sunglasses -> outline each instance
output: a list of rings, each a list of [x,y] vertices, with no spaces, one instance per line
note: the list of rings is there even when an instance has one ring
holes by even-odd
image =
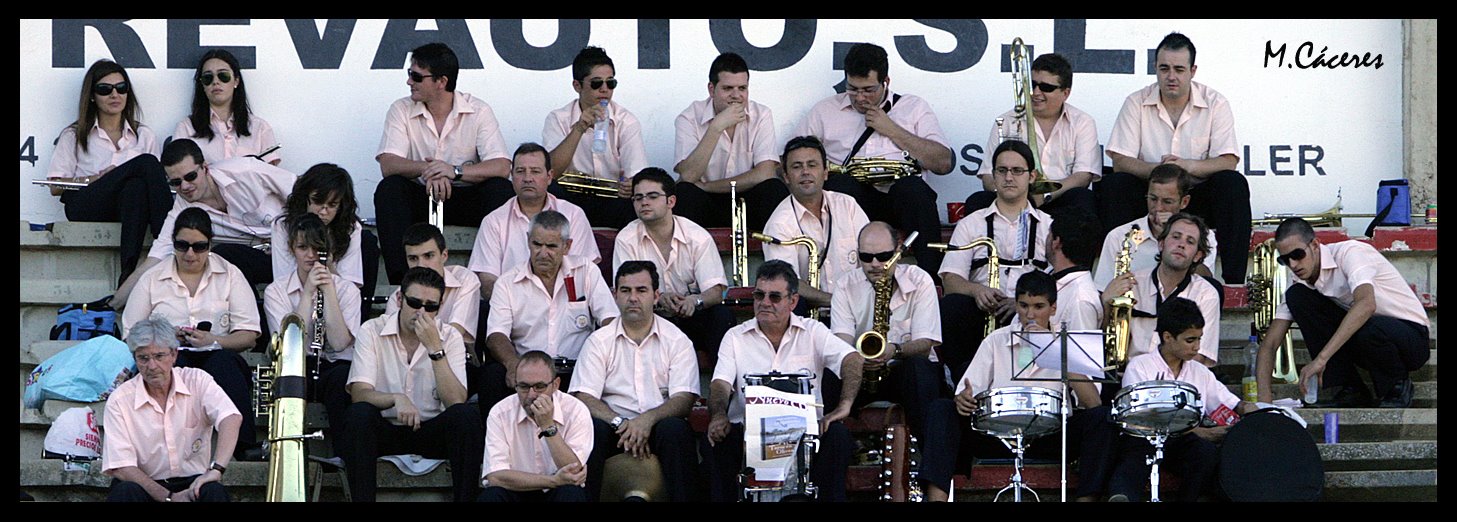
[[[439,75],[431,74],[423,75],[411,70],[407,70],[407,75],[410,81],[417,83],[422,82],[426,78],[433,78],[441,76]]]
[[[760,290],[754,290],[751,295],[755,301],[761,301],[767,298],[771,303],[778,304],[788,297],[789,294],[785,294],[778,292],[771,292],[767,293]]]
[[[233,74],[229,71],[218,71],[215,76],[213,72],[209,71],[201,74],[198,78],[199,83],[204,86],[210,86],[214,81],[214,79],[224,84],[229,83],[233,80]]]
[[[188,183],[194,183],[199,175],[199,170],[195,170],[188,173],[179,178],[169,178],[167,182],[171,187],[175,188],[179,187],[185,181]]]
[[[406,303],[410,308],[417,309],[424,309],[426,312],[435,313],[441,308],[441,304],[437,302],[427,303],[424,301],[413,297],[405,296],[404,299]]]
[[[129,82],[123,81],[115,84],[101,83],[95,84],[94,89],[95,93],[100,96],[109,96],[114,90],[120,94],[127,95],[130,89]]]
[[[195,252],[200,253],[206,253],[210,248],[210,241],[200,241],[195,243],[191,243],[181,240],[174,240],[174,249],[180,253],[184,253],[190,249]]]
[[[519,392],[525,393],[530,390],[534,390],[538,392],[544,392],[551,384],[550,382],[542,383],[536,383],[532,384],[519,382],[513,386]]]
[[[876,253],[859,252],[859,256],[860,262],[868,264],[874,260],[878,260],[883,263],[888,262],[895,255],[895,250],[882,252]]]
[[[1044,93],[1050,93],[1054,91],[1062,88],[1061,86],[1054,84],[1035,81],[1032,81],[1032,85]]]
[[[607,79],[594,79],[589,81],[588,86],[593,90],[599,90],[605,82],[609,90],[615,90],[619,82],[614,78],[609,78]]]
[[[1299,261],[1305,258],[1308,252],[1303,248],[1297,248],[1286,254],[1277,256],[1277,262],[1282,266],[1289,266],[1289,261]]]

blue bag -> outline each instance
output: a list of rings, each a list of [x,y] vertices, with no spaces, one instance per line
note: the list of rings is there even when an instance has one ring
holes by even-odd
[[[119,337],[116,322],[116,311],[110,306],[109,301],[112,296],[107,296],[93,302],[70,304],[59,309],[56,325],[50,331],[50,340],[85,340],[104,335]]]
[[[114,388],[129,379],[137,373],[134,359],[126,344],[115,337],[102,335],[78,344],[58,353],[39,364],[27,378],[23,400],[26,408],[40,408],[44,401],[51,399],[79,402],[104,402]]]
[[[1408,180],[1404,179],[1396,180],[1384,180],[1379,182],[1377,197],[1377,214],[1368,227],[1365,236],[1371,237],[1376,226],[1411,226],[1410,194]]]

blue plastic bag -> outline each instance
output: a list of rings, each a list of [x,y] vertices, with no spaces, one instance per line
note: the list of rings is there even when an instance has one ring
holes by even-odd
[[[26,408],[40,408],[44,401],[51,399],[81,402],[92,402],[105,401],[114,388],[129,379],[137,373],[135,362],[126,344],[112,336],[99,336],[75,345],[45,360],[32,371],[27,379],[23,400]]]

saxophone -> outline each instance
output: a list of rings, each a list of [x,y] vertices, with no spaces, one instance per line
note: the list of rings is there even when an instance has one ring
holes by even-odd
[[[809,286],[820,290],[820,280],[819,263],[820,255],[819,248],[814,239],[808,236],[797,236],[783,240],[769,236],[760,232],[755,232],[750,236],[762,242],[785,246],[792,245],[801,245],[806,247],[808,251],[808,273],[807,277]],[[810,311],[809,315],[812,320],[819,320],[820,312],[818,307],[813,307]]]
[[[322,438],[322,432],[304,433],[305,398],[307,385],[304,377],[306,360],[302,319],[291,312],[282,320],[279,331],[272,338],[268,352],[271,362],[258,366],[254,375],[256,390],[254,406],[259,419],[267,418],[268,436],[266,443],[269,453],[266,500],[272,502],[300,502],[305,500],[305,440]]]
[[[1000,280],[999,276],[1000,266],[997,247],[993,238],[983,236],[963,245],[951,245],[947,243],[928,243],[926,247],[943,252],[966,250],[980,246],[988,248],[988,287],[1000,290]],[[988,312],[983,337],[989,337],[998,326],[998,320],[994,313]]]
[[[746,206],[737,196],[736,189],[737,181],[730,181],[730,188],[732,249],[731,258],[733,271],[730,283],[736,287],[748,287],[748,270]]]
[[[874,290],[874,307],[872,329],[861,334],[855,341],[856,350],[866,359],[874,359],[882,356],[888,344],[886,337],[889,333],[890,301],[895,286],[894,275],[895,266],[904,250],[908,248],[918,236],[919,232],[913,232],[906,239],[901,246],[884,266],[886,273],[884,277],[872,283]],[[865,373],[862,382],[862,390],[870,394],[876,393],[879,383],[889,372],[888,365],[882,365],[879,369]]]
[[[1121,295],[1115,296],[1109,305],[1110,317],[1104,333],[1105,363],[1105,370],[1121,370],[1128,362],[1131,337],[1131,326],[1132,312],[1137,301],[1131,289]],[[1131,251],[1134,244],[1141,241],[1143,232],[1136,223],[1126,235],[1114,264],[1114,277],[1122,276],[1131,269]]]
[[[1247,279],[1250,304],[1254,317],[1254,322],[1261,339],[1265,339],[1277,309],[1283,301],[1283,291],[1288,285],[1288,272],[1278,265],[1276,260],[1278,253],[1272,238],[1257,246],[1251,266],[1251,274]],[[1297,377],[1293,341],[1288,329],[1283,340],[1277,348],[1272,377],[1287,383],[1296,383]]]

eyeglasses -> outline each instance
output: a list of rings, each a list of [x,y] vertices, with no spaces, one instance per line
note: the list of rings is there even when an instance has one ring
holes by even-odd
[[[1030,169],[1015,167],[1010,168],[1006,167],[998,167],[994,169],[995,174],[1002,175],[1011,174],[1019,176],[1030,172]]]
[[[859,252],[859,258],[861,263],[869,263],[874,260],[878,260],[883,263],[887,262],[895,255],[895,250],[882,252],[876,253]]]
[[[216,73],[216,77],[211,71],[201,73],[198,78],[199,83],[204,86],[208,86],[212,84],[215,79],[224,84],[229,83],[233,80],[232,72],[224,70]]]
[[[618,84],[618,80],[614,78],[610,78],[606,79],[594,79],[589,81],[588,84],[591,90],[597,90],[603,86],[604,82],[609,90],[615,90]]]
[[[1035,81],[1031,81],[1032,85],[1036,88],[1044,93],[1049,93],[1062,88],[1060,85]]]
[[[1277,256],[1277,261],[1280,265],[1289,267],[1289,261],[1299,261],[1305,258],[1308,252],[1303,248],[1297,248],[1286,254]]]
[[[635,202],[640,202],[644,200],[654,201],[666,195],[660,192],[650,192],[643,194],[634,194],[631,199]]]
[[[422,309],[427,312],[434,313],[438,311],[441,307],[441,303],[433,302],[428,303],[420,299],[408,296],[404,296],[404,300],[409,307],[415,309]]]
[[[544,392],[551,384],[550,382],[538,383],[527,383],[519,382],[513,387],[519,392],[525,393],[526,392],[532,390],[539,392]]]
[[[849,86],[848,81],[845,88],[845,93],[853,96],[862,94],[865,95],[874,95],[878,93],[885,83],[879,83],[870,86],[858,88]]]
[[[192,243],[182,240],[174,240],[174,249],[180,253],[185,253],[189,248],[193,251],[199,253],[206,253],[210,248],[210,241],[203,241]]]
[[[407,75],[409,80],[413,82],[418,83],[422,82],[426,78],[435,78],[441,76],[434,74],[427,74],[423,75],[411,70],[407,70]]]
[[[771,292],[767,293],[760,290],[754,290],[751,295],[755,301],[761,301],[767,298],[771,303],[778,304],[790,295],[778,292]]]
[[[103,83],[95,84],[94,89],[95,93],[100,96],[109,96],[114,90],[120,94],[125,95],[129,93],[129,82],[124,81],[113,84]]]
[[[194,183],[199,175],[199,171],[197,169],[178,178],[169,178],[167,182],[171,187],[175,188],[179,187],[185,181],[189,183]]]
[[[172,357],[174,355],[170,350],[153,355],[148,355],[134,354],[135,361],[140,365],[144,365],[152,361],[162,362]]]

